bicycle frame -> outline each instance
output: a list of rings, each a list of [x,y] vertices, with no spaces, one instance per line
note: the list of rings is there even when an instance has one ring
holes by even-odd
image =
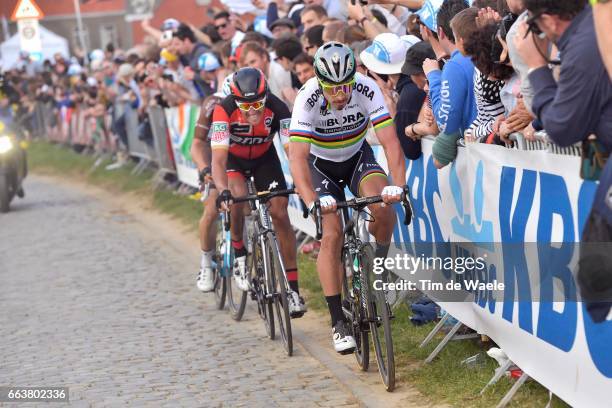
[[[262,249],[262,253],[266,253],[267,246],[271,244],[275,247],[271,249],[281,254],[276,237],[276,233],[274,227],[268,208],[268,197],[262,202],[253,198],[258,195],[255,188],[253,175],[247,177],[247,189],[249,196],[237,200],[237,202],[242,201],[249,201],[251,210],[257,212],[256,221],[257,234],[260,245]],[[270,281],[268,275],[270,268],[269,261],[266,256],[263,257],[264,265],[264,278],[267,286]],[[288,289],[288,281],[286,277],[286,270],[282,256],[279,259],[283,279],[283,283]],[[274,288],[266,288],[266,297],[273,297]],[[268,233],[272,235],[272,240],[269,239]],[[294,190],[286,190],[288,192]]]
[[[221,276],[225,278],[230,277],[233,264],[233,256],[231,244],[230,216],[229,211],[222,211],[220,214],[222,223],[224,230],[223,257],[223,261],[221,267]]]

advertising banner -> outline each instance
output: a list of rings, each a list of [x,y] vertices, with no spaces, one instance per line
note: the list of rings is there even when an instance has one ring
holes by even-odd
[[[171,141],[174,156],[178,179],[183,183],[198,189],[199,183],[197,169],[191,158],[190,150],[197,121],[200,109],[197,105],[183,104],[176,107],[166,109],[166,121]]]

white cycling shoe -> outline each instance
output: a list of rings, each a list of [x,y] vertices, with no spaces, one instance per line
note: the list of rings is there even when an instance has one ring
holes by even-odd
[[[307,310],[304,300],[298,293],[292,290],[287,291],[288,307],[291,318],[297,318],[302,317]]]
[[[199,272],[196,285],[199,290],[203,292],[211,292],[214,288],[213,271],[211,267],[202,267]]]
[[[250,290],[250,285],[246,269],[246,256],[235,258],[234,262],[233,273],[234,280],[238,288],[243,291],[247,291]]]

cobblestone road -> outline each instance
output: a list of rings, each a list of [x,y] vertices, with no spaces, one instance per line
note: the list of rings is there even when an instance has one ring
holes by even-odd
[[[247,322],[234,323],[226,312],[215,312],[211,297],[200,294],[194,287],[194,262],[157,229],[146,225],[114,205],[50,179],[32,177],[27,184],[27,200],[15,202],[13,212],[0,217],[0,385],[23,386],[68,386],[72,406],[216,406],[358,406],[356,399],[340,385],[327,369],[298,346],[294,357],[287,358],[279,341],[268,341],[260,320],[251,313]]]

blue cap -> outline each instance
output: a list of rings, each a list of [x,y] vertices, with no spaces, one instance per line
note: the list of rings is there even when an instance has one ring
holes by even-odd
[[[264,35],[265,36],[269,38],[274,38],[272,33],[269,28],[268,30],[267,21],[267,17],[264,15],[260,15],[255,18],[253,22],[254,31]]]
[[[198,60],[198,68],[206,72],[213,71],[221,67],[221,65],[218,59],[214,54],[210,53],[203,53]]]
[[[437,32],[437,14],[444,0],[427,0],[423,7],[416,12],[419,17],[421,22],[425,24],[433,33]]]
[[[168,18],[162,23],[161,30],[164,31],[170,30],[172,31],[176,30],[180,26],[180,22],[177,20],[173,18]]]

